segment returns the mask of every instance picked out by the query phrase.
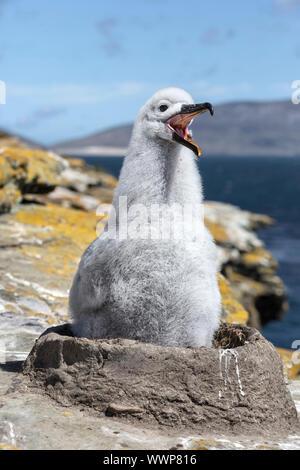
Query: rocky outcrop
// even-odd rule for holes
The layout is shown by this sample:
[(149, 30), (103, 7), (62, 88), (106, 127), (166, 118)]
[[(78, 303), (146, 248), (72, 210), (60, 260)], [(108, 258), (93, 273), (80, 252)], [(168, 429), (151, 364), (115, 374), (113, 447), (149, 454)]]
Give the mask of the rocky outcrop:
[[(293, 437), (282, 440), (275, 438), (261, 439), (238, 436), (230, 439), (225, 433), (222, 439), (207, 432), (199, 433), (153, 424), (146, 426), (137, 419), (134, 423), (127, 420), (123, 403), (115, 401), (108, 404), (107, 416), (102, 413), (101, 421), (90, 412), (90, 408), (71, 405), (58, 405), (45, 393), (37, 393), (20, 373), (20, 362), (26, 358), (36, 339), (47, 327), (69, 321), (67, 303), (69, 287), (83, 251), (104, 227), (105, 219), (95, 215), (95, 203), (111, 201), (116, 181), (113, 177), (87, 166), (80, 159), (63, 159), (48, 152), (30, 148), (24, 143), (7, 135), (0, 137), (0, 174), (2, 179), (0, 185), (0, 217), (0, 449), (20, 448), (25, 449), (72, 449), (175, 448), (187, 449), (220, 448), (257, 448), (265, 445), (274, 448), (300, 448), (300, 441)], [(262, 218), (227, 205), (207, 203), (206, 222), (217, 240), (222, 273), (219, 278), (223, 309), (222, 316), (228, 323), (246, 323), (253, 320), (239, 299), (246, 304), (244, 295), (239, 297), (241, 282), (237, 284), (230, 272), (234, 268), (235, 275), (244, 276), (245, 291), (257, 275), (248, 276), (248, 272), (239, 267), (249, 262), (248, 255), (263, 247), (253, 231)], [(287, 373), (292, 379), (300, 372), (300, 364), (292, 364), (291, 351), (281, 351)], [(258, 284), (266, 281), (266, 273), (262, 276), (264, 261), (259, 261), (253, 269), (253, 259), (250, 273), (261, 272)], [(299, 404), (299, 381), (295, 380), (290, 385), (294, 400)], [(237, 378), (234, 374), (234, 356), (230, 364), (235, 386)], [(34, 162), (41, 165), (40, 169), (36, 168)], [(268, 275), (275, 276), (275, 270)]]
[(14, 183), (9, 182), (7, 184), (0, 188), (0, 214), (8, 212), (10, 212), (13, 207), (19, 202), (20, 202), (22, 198), (20, 190), (18, 189)]
[(242, 210), (237, 207), (228, 204), (208, 202), (205, 205), (205, 217), (207, 226), (216, 240), (219, 254), (220, 270), (229, 282), (234, 296), (245, 308), (249, 314), (248, 324), (258, 328), (272, 320), (276, 320), (282, 317), (287, 308), (286, 292), (282, 280), (276, 275), (277, 263), (271, 253), (266, 250), (263, 243), (257, 236), (254, 231), (273, 224), (275, 222), (267, 215), (255, 214)]
[[(104, 202), (111, 201), (116, 182), (115, 178), (95, 169), (79, 164), (77, 159), (65, 159), (54, 153), (45, 151), (20, 147), (2, 146), (0, 138), (0, 213), (8, 212), (19, 202), (35, 202), (41, 204), (52, 202), (69, 207), (79, 208), (85, 210), (95, 210), (100, 201)], [(93, 195), (97, 195), (97, 200)]]
[(159, 346), (126, 339), (94, 340), (73, 337), (69, 324), (49, 329), (39, 338), (24, 364), (24, 373), (29, 376), (33, 384), (64, 406), (78, 405), (90, 408), (102, 414), (128, 421), (170, 427), (185, 428), (199, 432), (230, 433), (251, 433), (257, 435), (294, 433), (300, 430), (296, 409), (284, 380), (281, 360), (274, 347), (253, 328), (224, 323), (215, 336), (215, 348), (180, 348)]
[[(23, 143), (6, 135), (0, 138), (0, 210), (3, 214), (0, 218), (0, 310), (9, 322), (26, 315), (45, 325), (64, 321), (68, 318), (67, 304), (68, 290), (78, 262), (82, 253), (87, 246), (103, 228), (105, 219), (96, 216), (95, 210), (100, 202), (110, 203), (116, 183), (116, 179), (86, 164), (81, 159), (67, 159), (50, 152), (29, 148)], [(207, 202), (205, 206), (205, 222), (217, 242), (221, 275), (219, 280), (223, 304), (223, 317), (226, 321), (249, 324), (256, 327), (282, 315), (286, 306), (285, 292), (282, 282), (276, 275), (276, 262), (270, 253), (265, 250), (263, 244), (254, 231), (273, 222), (269, 217), (250, 213), (227, 204)]]
[[(291, 449), (300, 449), (300, 442), (299, 433), (280, 438), (276, 435), (268, 436), (258, 436), (251, 434), (244, 436), (238, 434), (218, 436), (205, 431), (201, 433), (187, 429), (177, 430), (176, 426), (172, 427), (144, 424), (137, 420), (133, 422), (123, 418), (101, 415), (84, 406), (64, 406), (59, 404), (45, 393), (39, 392), (37, 388), (29, 387), (26, 383), (28, 379), (21, 374), (19, 362), (7, 362), (0, 365), (0, 449), (73, 449), (92, 450), (109, 449), (109, 451), (121, 449), (179, 449), (183, 450), (224, 449), (240, 450), (253, 449), (272, 449), (276, 450)], [(293, 381), (289, 386), (299, 410), (300, 400), (300, 381)]]
[(4, 187), (8, 184), (14, 184), (23, 194), (31, 192), (43, 193), (52, 191), (59, 183), (60, 179), (60, 174), (67, 164), (61, 157), (53, 153), (30, 149), (10, 147), (2, 147), (0, 150), (0, 186)]
[[(273, 222), (269, 217), (248, 212), (227, 204), (208, 202), (205, 205), (205, 220), (217, 243), (221, 272), (229, 281), (235, 297), (249, 313), (248, 323), (258, 328), (269, 321), (281, 318), (287, 306), (285, 290), (282, 281), (276, 274), (277, 263), (269, 252), (265, 250), (263, 244), (254, 231)], [(10, 212), (18, 203), (47, 206), (46, 213), (53, 204), (66, 208), (74, 208), (95, 213), (98, 203), (110, 203), (116, 183), (115, 178), (89, 167), (80, 159), (64, 159), (54, 153), (20, 147), (6, 146), (2, 147), (0, 138), (0, 213)], [(33, 205), (32, 212), (36, 211)]]

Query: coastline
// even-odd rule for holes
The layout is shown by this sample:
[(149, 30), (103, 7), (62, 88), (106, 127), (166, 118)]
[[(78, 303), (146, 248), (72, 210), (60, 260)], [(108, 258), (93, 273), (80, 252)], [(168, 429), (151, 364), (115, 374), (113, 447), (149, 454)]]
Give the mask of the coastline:
[(99, 146), (90, 146), (92, 147), (74, 148), (70, 147), (64, 148), (55, 148), (54, 151), (64, 155), (76, 156), (89, 157), (97, 157), (101, 156), (112, 157), (121, 157), (125, 155), (127, 151), (126, 147)]
[[(48, 146), (48, 151), (53, 151), (68, 157), (68, 156), (85, 158), (86, 157), (95, 157), (93, 158), (102, 157), (124, 157), (127, 152), (127, 147), (100, 146), (82, 147), (65, 147), (54, 147)], [(209, 154), (205, 153), (207, 154), (203, 154), (201, 158), (222, 158), (226, 159), (227, 157), (239, 159), (243, 160), (249, 158), (258, 159), (263, 158), (274, 159), (276, 160), (281, 158), (292, 159), (300, 159), (300, 154), (288, 155), (270, 154), (266, 153), (251, 155), (225, 153), (221, 154)]]
[[(297, 435), (280, 439), (224, 435), (224, 439), (201, 430), (193, 435), (175, 428), (166, 433), (156, 428), (145, 428), (115, 417), (101, 416), (102, 425), (99, 430), (99, 418), (85, 410), (56, 403), (46, 395), (39, 394), (32, 388), (25, 388), (21, 372), (22, 361), (26, 358), (36, 339), (46, 328), (68, 322), (68, 291), (75, 271), (83, 251), (96, 236), (96, 229), (104, 228), (105, 221), (96, 217), (95, 210), (100, 202), (110, 203), (117, 179), (100, 170), (88, 165), (81, 159), (66, 159), (52, 152), (34, 150), (19, 142), (6, 140), (5, 145), (0, 145), (1, 154), (0, 165), (1, 174), (0, 203), (2, 213), (0, 217), (0, 318), (1, 322), (0, 415), (0, 449), (38, 449), (46, 446), (51, 449), (72, 448), (123, 448), (126, 440), (126, 448), (158, 448), (167, 449), (178, 445), (185, 449), (238, 448), (300, 448), (300, 443)], [(206, 221), (218, 244), (220, 259), (227, 277), (220, 275), (219, 284), (222, 297), (222, 319), (229, 323), (245, 324), (255, 317), (256, 312), (247, 310), (242, 303), (251, 301), (243, 297), (243, 292), (248, 292), (250, 286), (254, 296), (271, 287), (268, 280), (275, 274), (273, 257), (265, 251), (255, 232), (259, 227), (271, 225), (272, 221), (266, 216), (250, 213), (228, 204), (206, 202)], [(292, 364), (292, 351), (276, 349), (284, 362), (284, 369), (295, 404), (299, 407), (299, 368)], [(252, 273), (260, 277), (260, 284), (251, 280)], [(241, 266), (244, 272), (237, 276), (236, 270)], [(14, 439), (7, 437), (12, 428)], [(73, 424), (80, 420), (80, 429)], [(275, 290), (282, 292), (279, 283)], [(47, 409), (47, 420), (43, 419)]]

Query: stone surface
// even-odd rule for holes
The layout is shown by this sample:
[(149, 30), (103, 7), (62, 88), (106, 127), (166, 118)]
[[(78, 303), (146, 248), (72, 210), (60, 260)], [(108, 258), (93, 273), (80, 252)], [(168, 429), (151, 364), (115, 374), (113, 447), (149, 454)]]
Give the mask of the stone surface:
[(30, 377), (32, 384), (64, 406), (76, 405), (89, 408), (103, 415), (117, 417), (128, 422), (137, 422), (153, 425), (157, 423), (161, 426), (199, 432), (247, 434), (265, 435), (269, 433), (283, 435), (300, 431), (296, 408), (285, 384), (281, 360), (274, 347), (254, 329), (240, 325), (223, 324), (215, 338), (215, 348), (186, 348), (164, 347), (126, 339), (94, 340), (73, 337), (70, 327), (66, 324), (46, 331), (36, 343), (24, 364), (24, 373)]
[[(64, 209), (73, 208), (95, 212), (99, 203), (111, 203), (114, 189), (117, 183), (116, 178), (85, 164), (81, 159), (63, 158), (52, 152), (29, 148), (27, 144), (6, 134), (0, 134), (0, 213), (12, 210), (19, 202), (51, 206), (51, 204), (61, 205)], [(274, 223), (268, 216), (250, 213), (228, 204), (205, 202), (205, 222), (215, 238), (218, 248), (220, 269), (230, 283), (233, 295), (244, 307), (248, 312), (248, 323), (258, 328), (269, 321), (280, 318), (284, 313), (287, 306), (285, 290), (282, 282), (276, 274), (277, 263), (269, 252), (265, 250), (263, 245), (255, 233), (256, 229)], [(31, 210), (35, 211), (34, 205)]]
[(227, 204), (211, 202), (205, 202), (205, 221), (207, 226), (216, 240), (219, 256), (220, 270), (229, 282), (234, 296), (244, 307), (249, 313), (248, 324), (259, 329), (263, 325), (273, 320), (277, 320), (283, 316), (287, 308), (286, 292), (282, 280), (276, 275), (277, 263), (272, 254), (265, 250), (264, 245), (255, 232), (256, 230), (275, 223), (272, 219), (266, 215), (256, 214), (241, 210), (237, 207)]
[(296, 379), (296, 378), (300, 379), (300, 351), (293, 351), (281, 348), (277, 348), (277, 352), (280, 354), (283, 364), (285, 372), (286, 377), (290, 378), (291, 379)]
[[(0, 138), (0, 146), (3, 155), (0, 160), (0, 168), (7, 168), (7, 153), (3, 153), (3, 149), (14, 148), (13, 156), (19, 155), (18, 163), (23, 162), (25, 157), (37, 162), (42, 157), (44, 168), (49, 158), (49, 167), (45, 174), (50, 173), (59, 181), (59, 186), (47, 193), (41, 192), (22, 194), (22, 203), (18, 204), (20, 192), (14, 181), (14, 174), (8, 178), (6, 171), (5, 184), (0, 191), (6, 192), (7, 185), (12, 185), (11, 195), (15, 195), (5, 207), (12, 212), (0, 216), (0, 305), (2, 332), (0, 339), (8, 350), (13, 350), (15, 342), (5, 332), (12, 331), (18, 337), (19, 351), (28, 350), (28, 338), (41, 332), (46, 325), (66, 321), (68, 317), (67, 302), (69, 288), (78, 263), (83, 251), (104, 227), (105, 219), (96, 216), (92, 207), (98, 202), (110, 202), (116, 182), (115, 178), (88, 166), (81, 159), (61, 159), (45, 152), (29, 149), (22, 142), (6, 137)], [(255, 229), (271, 222), (268, 217), (250, 213), (226, 204), (216, 203), (206, 203), (206, 222), (216, 239), (220, 257), (220, 268), (227, 279), (220, 275), (219, 284), (222, 295), (223, 319), (233, 323), (249, 323), (259, 326), (261, 316), (264, 312), (258, 312), (256, 307), (259, 300), (268, 289), (277, 306), (274, 315), (282, 312), (284, 293), (281, 282), (274, 273), (269, 271), (268, 277), (274, 281), (266, 283), (262, 276), (259, 281), (252, 279), (258, 277), (257, 272), (266, 265), (265, 258), (270, 259), (270, 254), (264, 251), (261, 242), (254, 233)], [(81, 178), (86, 192), (78, 192), (75, 188)], [(69, 170), (75, 171), (74, 182), (71, 177), (66, 181), (64, 174)], [(260, 250), (266, 255), (258, 257), (257, 262), (252, 255), (255, 250)], [(247, 272), (247, 263), (253, 267)], [(75, 206), (86, 210), (74, 210)], [(27, 348), (22, 347), (23, 338)], [(270, 260), (273, 270), (276, 265)], [(18, 174), (17, 166), (13, 171)]]
[(0, 147), (0, 187), (12, 182), (19, 188), (22, 193), (31, 192), (50, 192), (59, 183), (60, 177), (60, 173), (65, 169), (67, 165), (66, 161), (54, 153), (40, 150), (10, 147)]
[(237, 301), (233, 294), (230, 286), (228, 282), (221, 273), (218, 277), (219, 288), (221, 294), (222, 304), (222, 309), (221, 318), (225, 321), (231, 323), (236, 323), (247, 324), (249, 319), (249, 314), (242, 305), (242, 304)]
[(39, 203), (45, 205), (48, 203), (53, 203), (65, 207), (69, 207), (86, 211), (93, 211), (95, 212), (100, 203), (100, 199), (97, 199), (89, 195), (80, 193), (61, 186), (57, 186), (54, 190), (47, 195), (41, 194), (26, 194), (23, 199), (26, 203)]
[[(178, 431), (174, 428), (161, 427), (157, 425), (151, 426), (139, 423), (127, 423), (122, 419), (96, 415), (82, 408), (71, 406), (61, 406), (45, 394), (40, 394), (28, 388), (21, 373), (21, 361), (11, 361), (12, 356), (8, 353), (6, 364), (0, 364), (0, 449), (10, 450), (17, 449), (143, 449), (185, 449), (192, 450), (215, 449), (230, 449), (234, 450), (249, 449), (300, 449), (300, 437), (299, 433), (280, 438), (276, 436), (259, 436), (250, 434), (246, 436), (225, 434), (217, 436), (208, 432), (198, 433), (187, 430)], [(300, 381), (292, 381), (289, 387), (300, 412)]]
[(22, 199), (20, 190), (13, 183), (9, 183), (0, 188), (0, 214), (8, 212), (10, 212), (13, 207)]
[[(234, 450), (249, 449), (300, 449), (300, 434), (293, 434), (281, 438), (269, 436), (263, 437), (249, 434), (248, 436), (235, 435), (229, 436), (225, 434), (217, 436), (208, 432), (198, 433), (187, 430), (178, 431), (174, 428), (161, 427), (157, 425), (152, 427), (138, 422), (134, 423), (129, 423), (117, 417), (112, 418), (105, 416), (101, 417), (88, 411), (83, 408), (59, 405), (45, 394), (39, 394), (29, 389), (24, 382), (20, 370), (21, 362), (8, 362), (0, 367), (0, 449), (11, 450), (16, 449), (85, 449), (184, 449), (191, 450), (216, 449), (230, 449)], [(294, 381), (290, 386), (293, 396), (299, 400), (300, 396), (300, 381)]]
[[(142, 423), (138, 420), (128, 423), (127, 418), (115, 416), (116, 410), (124, 410), (119, 401), (111, 402), (109, 410), (114, 416), (100, 416), (83, 407), (56, 405), (51, 398), (28, 387), (27, 379), (20, 372), (20, 362), (26, 358), (36, 339), (48, 326), (69, 321), (67, 305), (68, 291), (82, 252), (104, 227), (105, 219), (96, 216), (92, 206), (98, 202), (110, 203), (116, 182), (115, 178), (88, 166), (81, 159), (64, 159), (45, 151), (29, 148), (27, 143), (0, 132), (0, 241), (0, 448), (49, 449), (154, 448), (234, 448), (300, 448), (300, 436), (295, 434), (283, 439), (269, 437), (265, 439), (256, 435), (251, 437), (222, 435), (218, 437), (206, 431), (201, 433), (174, 429), (164, 426)], [(223, 307), (222, 318), (232, 323), (253, 323), (256, 314), (259, 323), (264, 313), (266, 304), (256, 305), (265, 289), (269, 289), (270, 296), (278, 301), (274, 314), (282, 315), (284, 291), (280, 280), (276, 276), (276, 265), (254, 232), (261, 225), (272, 223), (266, 216), (254, 215), (231, 206), (218, 203), (206, 203), (206, 220), (216, 239), (222, 274), (219, 278)], [(280, 349), (288, 376), (293, 379), (299, 373), (299, 368), (292, 366), (292, 352)], [(294, 400), (299, 409), (300, 380), (294, 380), (290, 385)]]

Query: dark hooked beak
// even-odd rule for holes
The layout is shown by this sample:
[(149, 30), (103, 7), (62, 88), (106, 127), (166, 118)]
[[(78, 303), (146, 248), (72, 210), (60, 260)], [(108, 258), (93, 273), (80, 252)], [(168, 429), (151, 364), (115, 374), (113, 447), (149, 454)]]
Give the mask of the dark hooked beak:
[(182, 107), (180, 113), (181, 114), (190, 114), (197, 115), (201, 114), (206, 111), (209, 110), (210, 113), (212, 117), (214, 113), (213, 105), (212, 107), (211, 103), (206, 102), (204, 103), (188, 105), (182, 105)]
[(214, 112), (213, 106), (209, 103), (205, 103), (186, 105), (182, 105), (181, 109), (179, 113), (171, 117), (166, 123), (173, 132), (172, 135), (173, 140), (184, 145), (190, 149), (194, 152), (196, 156), (201, 157), (201, 151), (198, 145), (193, 142), (189, 133), (188, 126), (193, 119), (195, 117), (203, 113), (208, 110), (212, 116)]

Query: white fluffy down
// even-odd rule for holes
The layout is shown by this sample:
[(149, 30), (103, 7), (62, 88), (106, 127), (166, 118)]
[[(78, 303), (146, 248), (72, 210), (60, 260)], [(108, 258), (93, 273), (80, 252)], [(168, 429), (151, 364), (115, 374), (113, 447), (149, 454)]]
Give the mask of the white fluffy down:
[[(73, 331), (76, 336), (91, 338), (107, 338), (124, 337), (167, 346), (211, 346), (213, 333), (218, 328), (221, 303), (216, 275), (217, 265), (217, 255), (214, 243), (202, 220), (202, 231), (192, 239), (169, 240), (138, 239), (112, 240), (106, 232), (99, 236), (87, 249), (83, 255), (70, 292), (69, 304), (73, 322)], [(193, 204), (197, 210), (202, 204), (202, 185), (193, 153), (181, 145), (172, 141), (164, 121), (181, 109), (182, 104), (193, 104), (191, 96), (183, 90), (175, 88), (159, 90), (141, 109), (136, 120), (129, 148), (115, 193), (113, 203), (118, 217), (119, 197), (127, 196), (129, 209), (133, 204), (142, 204), (147, 207), (156, 204)], [(167, 103), (169, 109), (164, 113), (159, 112), (160, 103)]]

